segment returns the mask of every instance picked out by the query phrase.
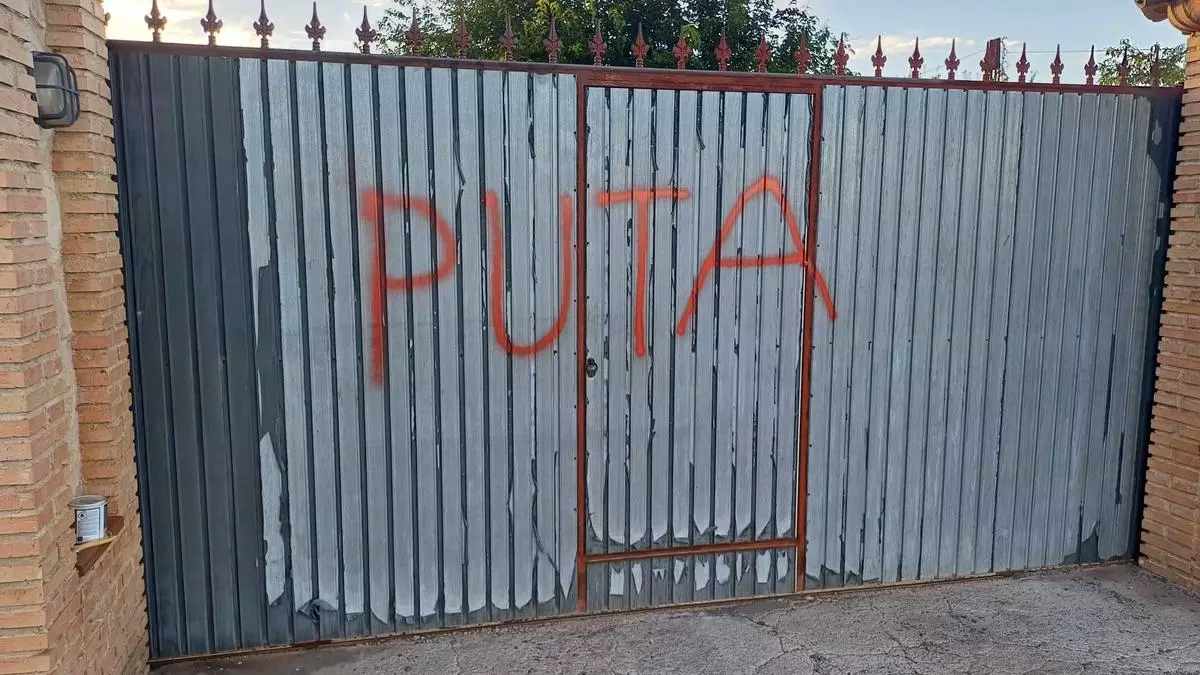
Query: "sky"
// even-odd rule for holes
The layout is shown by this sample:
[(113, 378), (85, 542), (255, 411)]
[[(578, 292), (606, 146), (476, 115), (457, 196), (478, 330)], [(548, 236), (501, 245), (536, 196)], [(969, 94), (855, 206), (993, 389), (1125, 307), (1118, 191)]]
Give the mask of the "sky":
[[(1061, 45), (1065, 65), (1064, 82), (1081, 82), (1092, 44), (1101, 49), (1127, 37), (1140, 46), (1183, 44), (1183, 37), (1165, 22), (1156, 24), (1145, 19), (1132, 0), (957, 0), (798, 0), (839, 33), (846, 33), (855, 52), (850, 67), (861, 73), (873, 72), (870, 60), (880, 35), (888, 61), (884, 75), (906, 76), (914, 39), (919, 37), (926, 62), (925, 74), (933, 75), (943, 72), (951, 41), (957, 39), (961, 76), (977, 77), (985, 43), (991, 38), (1004, 37), (1011, 55), (1010, 74), (1022, 44), (1027, 42), (1034, 80), (1047, 80), (1056, 45)], [(365, 4), (373, 23), (393, 0), (319, 0), (320, 19), (328, 30), (324, 48), (329, 51), (352, 51), (355, 31)], [(303, 31), (311, 12), (311, 3), (304, 0), (267, 0), (268, 15), (276, 26), (272, 46), (308, 49), (309, 42)], [(202, 43), (206, 40), (198, 20), (206, 13), (208, 0), (159, 0), (160, 11), (169, 19), (162, 39), (172, 42)], [(251, 24), (259, 14), (259, 0), (214, 0), (217, 15), (225, 22), (217, 40), (223, 45), (258, 46)], [(150, 0), (105, 0), (104, 5), (111, 16), (107, 35), (114, 39), (148, 40), (150, 36), (143, 18), (150, 8)]]

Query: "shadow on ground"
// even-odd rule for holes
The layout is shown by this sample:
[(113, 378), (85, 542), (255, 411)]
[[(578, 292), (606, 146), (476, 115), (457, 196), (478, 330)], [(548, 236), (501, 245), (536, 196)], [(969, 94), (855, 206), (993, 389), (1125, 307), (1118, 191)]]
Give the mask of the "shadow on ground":
[(157, 675), (212, 673), (358, 673), (442, 672), (569, 673), (592, 672), (782, 673), (907, 672), (1200, 672), (1200, 599), (1128, 565), (1119, 565), (936, 585), (761, 601), (717, 607), (667, 610), (556, 621), (352, 645), (175, 664), (157, 669)]

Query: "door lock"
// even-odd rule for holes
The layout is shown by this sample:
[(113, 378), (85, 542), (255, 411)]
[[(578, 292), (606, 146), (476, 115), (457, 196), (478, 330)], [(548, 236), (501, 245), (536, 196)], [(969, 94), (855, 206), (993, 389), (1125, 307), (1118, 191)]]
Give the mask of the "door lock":
[(598, 364), (595, 359), (588, 357), (585, 364), (585, 372), (588, 378), (594, 378), (598, 372)]

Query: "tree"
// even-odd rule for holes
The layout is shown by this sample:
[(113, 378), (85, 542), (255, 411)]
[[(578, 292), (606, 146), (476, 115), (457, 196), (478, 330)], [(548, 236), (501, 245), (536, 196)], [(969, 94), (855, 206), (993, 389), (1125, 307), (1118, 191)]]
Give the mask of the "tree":
[(771, 50), (770, 71), (791, 73), (795, 67), (794, 52), (805, 39), (812, 55), (809, 72), (832, 73), (836, 38), (826, 24), (794, 1), (777, 9), (772, 0), (611, 0), (454, 0), (448, 3), (428, 3), (423, 0), (394, 0), (377, 25), (384, 53), (407, 54), (406, 35), (415, 12), (424, 38), (420, 55), (450, 57), (457, 54), (457, 24), (461, 20), (471, 38), (466, 57), (496, 59), (502, 56), (501, 36), (509, 19), (514, 33), (514, 60), (547, 61), (546, 40), (552, 15), (561, 44), (559, 62), (585, 64), (593, 61), (587, 44), (598, 29), (607, 45), (606, 65), (634, 66), (632, 47), (639, 29), (649, 47), (646, 66), (672, 69), (676, 65), (673, 50), (681, 34), (686, 37), (691, 51), (688, 68), (717, 69), (715, 50), (723, 30), (732, 52), (731, 70), (754, 70), (755, 54), (760, 38), (765, 37)]
[[(1126, 38), (1117, 46), (1105, 49), (1100, 65), (1100, 84), (1105, 85), (1116, 85), (1120, 82), (1119, 68), (1128, 49), (1129, 67), (1129, 85), (1148, 86), (1152, 84), (1152, 72), (1154, 57), (1154, 48), (1142, 49), (1135, 46)], [(1177, 46), (1161, 48), (1159, 59), (1159, 69), (1162, 86), (1177, 86), (1183, 84), (1185, 77), (1185, 61), (1187, 50), (1186, 43)]]

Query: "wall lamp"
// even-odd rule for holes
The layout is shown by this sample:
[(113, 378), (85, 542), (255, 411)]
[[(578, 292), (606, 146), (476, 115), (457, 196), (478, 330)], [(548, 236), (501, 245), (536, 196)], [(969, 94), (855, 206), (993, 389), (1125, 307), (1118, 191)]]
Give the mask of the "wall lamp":
[(37, 123), (44, 128), (55, 128), (69, 126), (77, 121), (80, 111), (78, 88), (75, 73), (64, 57), (58, 54), (43, 52), (33, 52), (33, 75), (35, 80), (38, 109)]
[(1160, 21), (1169, 20), (1174, 27), (1187, 34), (1200, 33), (1200, 0), (1135, 0), (1135, 4), (1142, 10), (1146, 17), (1153, 21)]

